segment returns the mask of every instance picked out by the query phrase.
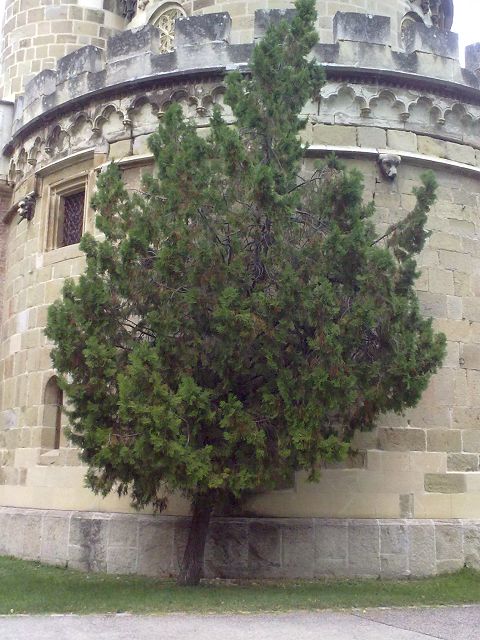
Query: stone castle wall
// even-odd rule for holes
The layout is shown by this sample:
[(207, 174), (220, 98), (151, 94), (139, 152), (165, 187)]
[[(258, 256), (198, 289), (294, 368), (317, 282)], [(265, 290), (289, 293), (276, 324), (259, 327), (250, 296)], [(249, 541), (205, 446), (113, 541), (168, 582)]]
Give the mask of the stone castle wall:
[[(480, 226), (480, 97), (478, 48), (469, 50), (468, 69), (460, 69), (456, 36), (414, 23), (402, 50), (391, 46), (398, 35), (398, 18), (347, 13), (335, 15), (328, 44), (318, 44), (313, 54), (326, 65), (328, 81), (317, 99), (304, 107), (308, 122), (303, 135), (310, 145), (303, 166), (308, 174), (314, 160), (334, 151), (351, 166), (359, 167), (365, 177), (365, 198), (375, 200), (379, 233), (414, 206), (413, 190), (423, 169), (434, 168), (440, 185), (439, 198), (427, 222), (432, 234), (420, 260), (419, 297), (424, 311), (448, 337), (448, 357), (418, 407), (401, 416), (383, 416), (376, 431), (355, 437), (356, 453), (345, 464), (323, 469), (320, 484), (308, 484), (300, 473), (291, 487), (252, 499), (245, 510), (253, 519), (221, 520), (237, 541), (247, 532), (237, 575), (318, 575), (329, 571), (350, 575), (369, 573), (355, 553), (356, 540), (366, 547), (372, 575), (433, 573), (470, 563), (478, 567), (480, 483)], [(108, 512), (130, 512), (127, 500), (97, 498), (82, 486), (84, 470), (75, 451), (65, 442), (53, 449), (50, 428), (46, 423), (46, 385), (53, 376), (44, 329), (48, 305), (58, 297), (65, 277), (79, 275), (85, 264), (77, 245), (56, 248), (50, 244), (56, 196), (66, 184), (81, 182), (91, 195), (98, 170), (109, 160), (118, 161), (128, 185), (135, 189), (151, 160), (146, 141), (173, 100), (206, 131), (213, 104), (220, 105), (227, 120), (231, 117), (223, 101), (225, 70), (247, 68), (253, 45), (233, 42), (234, 17), (221, 13), (177, 21), (175, 52), (160, 54), (158, 31), (149, 25), (112, 36), (105, 51), (91, 45), (58, 60), (55, 70), (47, 70), (30, 80), (15, 106), (12, 138), (7, 146), (10, 182), (15, 184), (12, 206), (31, 193), (37, 194), (33, 220), (19, 223), (14, 205), (2, 219), (8, 232), (0, 352), (0, 375), (3, 379), (0, 420), (0, 515), (14, 527), (25, 521), (25, 537), (4, 544), (4, 552), (89, 567), (82, 555), (91, 545), (89, 530), (106, 540), (93, 554), (92, 566), (122, 571), (121, 558), (129, 558), (125, 571), (140, 570), (146, 559), (141, 525), (149, 526), (154, 540), (166, 534), (145, 516), (111, 516)], [(173, 571), (189, 504), (174, 496), (162, 524), (170, 531), (164, 565)], [(218, 535), (209, 553), (224, 555), (212, 565), (222, 575), (236, 554), (235, 545), (225, 551)], [(401, 158), (397, 179), (391, 182), (382, 173), (378, 157), (385, 152)], [(27, 529), (40, 518), (46, 533), (33, 552)], [(300, 559), (313, 557), (338, 559), (338, 570), (315, 561), (306, 568)], [(252, 35), (260, 37), (270, 16), (257, 12)], [(84, 229), (94, 230), (93, 212), (88, 210)], [(251, 558), (266, 556), (263, 569)], [(419, 548), (429, 561), (421, 567)], [(59, 543), (53, 551), (47, 532)], [(126, 545), (117, 538), (124, 529)]]

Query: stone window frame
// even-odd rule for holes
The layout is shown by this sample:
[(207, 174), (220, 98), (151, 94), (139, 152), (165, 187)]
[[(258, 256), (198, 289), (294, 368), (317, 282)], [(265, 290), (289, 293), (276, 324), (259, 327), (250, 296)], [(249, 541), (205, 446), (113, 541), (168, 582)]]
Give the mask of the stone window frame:
[(55, 182), (48, 185), (47, 201), (48, 205), (47, 221), (46, 228), (45, 251), (51, 251), (65, 248), (65, 246), (78, 246), (78, 243), (73, 245), (62, 245), (59, 240), (62, 228), (63, 204), (65, 197), (79, 193), (84, 191), (85, 195), (82, 235), (84, 234), (87, 228), (88, 196), (89, 196), (88, 181), (88, 175), (85, 173)]

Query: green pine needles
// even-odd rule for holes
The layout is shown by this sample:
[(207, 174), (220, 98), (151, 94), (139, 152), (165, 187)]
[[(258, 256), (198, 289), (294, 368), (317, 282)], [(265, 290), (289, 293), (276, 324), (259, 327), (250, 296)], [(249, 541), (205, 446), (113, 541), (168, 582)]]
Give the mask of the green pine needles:
[(226, 101), (236, 118), (236, 127), (226, 124), (218, 107), (213, 113), (208, 137), (200, 137), (193, 122), (186, 121), (179, 106), (171, 106), (150, 143), (157, 171), (144, 177), (144, 194), (127, 192), (119, 168), (113, 164), (98, 178), (98, 191), (93, 201), (101, 237), (84, 236), (81, 243), (88, 264), (78, 282), (66, 281), (62, 298), (50, 308), (46, 334), (54, 343), (52, 358), (69, 399), (70, 439), (82, 449), (82, 458), (89, 466), (87, 482), (95, 492), (129, 494), (135, 507), (165, 508), (169, 492), (179, 491), (193, 501), (193, 525), (180, 581), (191, 584), (199, 580), (208, 520), (214, 506), (240, 500), (254, 490), (273, 488), (295, 470), (306, 469), (315, 480), (320, 461), (337, 461), (346, 454), (354, 429), (372, 429), (379, 414), (415, 406), (443, 357), (446, 338), (433, 332), (431, 322), (421, 316), (414, 287), (417, 271), (415, 257), (424, 247), (426, 215), (435, 200), (436, 181), (431, 173), (421, 177), (415, 210), (379, 240), (372, 221), (374, 206), (362, 204), (363, 179), (358, 171), (347, 171), (333, 157), (307, 180), (299, 177), (303, 149), (298, 134), (306, 123), (299, 116), (304, 105), (317, 96), (325, 78), (321, 67), (307, 57), (316, 41), (314, 0), (297, 0), (295, 18), (272, 27), (254, 51), (250, 78), (234, 73), (227, 77)]

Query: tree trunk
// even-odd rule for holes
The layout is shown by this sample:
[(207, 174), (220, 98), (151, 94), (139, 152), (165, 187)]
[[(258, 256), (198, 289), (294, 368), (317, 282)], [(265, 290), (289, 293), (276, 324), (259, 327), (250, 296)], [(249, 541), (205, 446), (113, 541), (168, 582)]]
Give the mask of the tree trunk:
[(187, 544), (184, 555), (182, 564), (179, 575), (176, 583), (183, 586), (193, 586), (198, 585), (203, 573), (203, 566), (205, 546), (213, 504), (209, 498), (204, 496), (194, 499), (192, 507), (192, 516)]

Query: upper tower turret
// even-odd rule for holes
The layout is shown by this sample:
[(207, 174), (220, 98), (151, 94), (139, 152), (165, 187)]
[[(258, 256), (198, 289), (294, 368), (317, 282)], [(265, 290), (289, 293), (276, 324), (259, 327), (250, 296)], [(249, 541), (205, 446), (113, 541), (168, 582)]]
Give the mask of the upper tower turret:
[(59, 58), (87, 44), (104, 47), (107, 37), (115, 32), (124, 28), (125, 24), (121, 0), (69, 0), (55, 4), (41, 0), (4, 0), (5, 5), (0, 52), (2, 56), (3, 93), (0, 97), (11, 99), (23, 90), (26, 81), (43, 69), (54, 68)]

